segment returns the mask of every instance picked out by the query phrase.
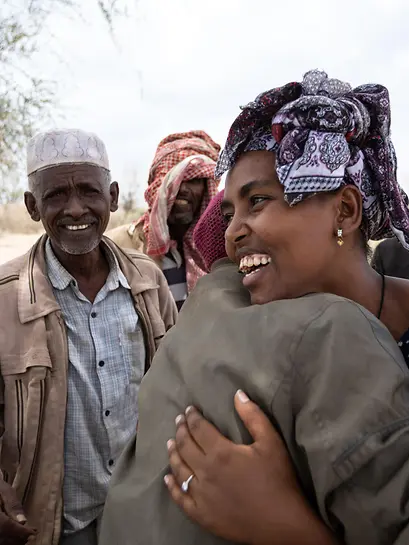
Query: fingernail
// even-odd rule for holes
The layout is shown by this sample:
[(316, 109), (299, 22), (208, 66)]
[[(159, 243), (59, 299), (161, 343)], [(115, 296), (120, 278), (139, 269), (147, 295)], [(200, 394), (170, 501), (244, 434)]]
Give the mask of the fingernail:
[(240, 402), (244, 404), (250, 401), (249, 397), (241, 390), (239, 389), (236, 393), (237, 396)]
[(178, 415), (175, 420), (176, 424), (176, 426), (179, 426), (181, 424), (185, 421), (185, 419), (183, 415)]
[(167, 446), (168, 450), (172, 449), (173, 445), (174, 445), (174, 441), (171, 439), (167, 441)]
[(25, 516), (21, 514), (17, 515), (16, 514), (16, 518), (17, 522), (21, 523), (25, 523), (27, 520)]
[(195, 409), (193, 406), (188, 406), (185, 411), (185, 414), (188, 415), (192, 413)]
[(170, 477), (169, 475), (165, 475), (164, 477), (164, 481), (167, 486), (170, 484)]

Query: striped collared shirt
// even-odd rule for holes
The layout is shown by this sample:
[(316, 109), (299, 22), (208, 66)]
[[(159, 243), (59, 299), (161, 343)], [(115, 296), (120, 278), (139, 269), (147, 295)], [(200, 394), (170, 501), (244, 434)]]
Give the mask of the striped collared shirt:
[(163, 256), (161, 265), (162, 271), (167, 281), (170, 290), (176, 303), (179, 312), (188, 295), (186, 276), (186, 269), (184, 264), (178, 265), (170, 251), (167, 255)]
[(106, 245), (102, 243), (111, 270), (105, 284), (92, 304), (80, 291), (76, 281), (64, 268), (56, 258), (49, 240), (46, 245), (46, 255), (48, 274), (57, 301), (61, 308), (67, 332), (69, 360), (68, 377), (68, 395), (65, 437), (64, 516), (64, 533), (68, 534), (84, 528), (101, 514), (106, 498), (109, 481), (117, 459), (126, 444), (135, 432), (137, 421), (137, 395), (144, 371), (145, 351), (143, 336), (127, 280), (121, 271), (115, 256)]

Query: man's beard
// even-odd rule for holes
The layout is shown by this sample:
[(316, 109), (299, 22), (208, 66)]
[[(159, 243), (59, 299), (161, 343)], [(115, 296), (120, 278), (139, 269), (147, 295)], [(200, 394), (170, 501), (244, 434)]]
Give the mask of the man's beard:
[(83, 255), (87, 254), (91, 252), (97, 248), (100, 242), (100, 240), (96, 239), (94, 239), (90, 241), (85, 245), (80, 247), (76, 246), (77, 247), (73, 248), (63, 243), (58, 244), (63, 251), (67, 254), (72, 255)]

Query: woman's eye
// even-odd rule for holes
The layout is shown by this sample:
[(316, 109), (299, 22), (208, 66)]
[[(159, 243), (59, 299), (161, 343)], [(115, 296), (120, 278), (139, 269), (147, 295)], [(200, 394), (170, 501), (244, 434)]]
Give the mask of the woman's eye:
[(233, 218), (233, 214), (223, 214), (223, 219), (226, 224), (230, 224), (230, 222), (231, 222)]
[(260, 204), (268, 200), (268, 198), (264, 196), (252, 196), (250, 199), (250, 201), (252, 206), (257, 206), (255, 205)]

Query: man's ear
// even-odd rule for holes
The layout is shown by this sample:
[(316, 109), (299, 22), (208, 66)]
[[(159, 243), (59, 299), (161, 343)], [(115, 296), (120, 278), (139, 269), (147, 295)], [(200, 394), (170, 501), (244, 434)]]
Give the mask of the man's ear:
[(40, 221), (40, 216), (37, 205), (35, 195), (34, 197), (33, 193), (27, 191), (27, 192), (24, 193), (24, 200), (26, 208), (32, 220), (38, 222)]
[(110, 211), (115, 213), (118, 209), (119, 193), (119, 187), (117, 182), (112, 182), (110, 185), (110, 196), (111, 200)]

